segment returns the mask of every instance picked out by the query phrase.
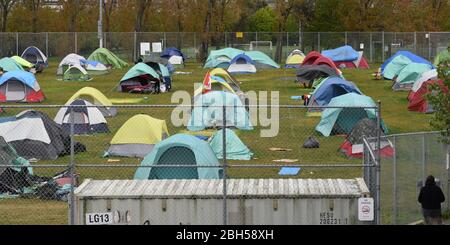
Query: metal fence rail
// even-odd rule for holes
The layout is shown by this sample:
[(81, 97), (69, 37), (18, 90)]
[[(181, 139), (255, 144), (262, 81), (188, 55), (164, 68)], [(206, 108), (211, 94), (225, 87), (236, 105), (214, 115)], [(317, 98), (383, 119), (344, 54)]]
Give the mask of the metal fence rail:
[[(320, 51), (339, 47), (347, 44), (357, 50), (364, 51), (364, 55), (369, 62), (382, 62), (399, 50), (408, 50), (428, 59), (432, 60), (440, 52), (446, 49), (450, 43), (450, 32), (290, 32), (281, 34), (282, 51), (283, 59), (287, 57), (292, 50), (300, 49), (305, 53), (315, 50)], [(86, 56), (93, 52), (98, 46), (98, 34), (94, 32), (79, 32), (75, 33), (61, 32), (44, 32), (42, 33), (0, 33), (0, 57), (19, 55), (29, 46), (35, 46), (42, 50), (48, 57), (60, 59), (70, 53), (75, 53)], [(136, 60), (140, 53), (140, 42), (161, 42), (163, 47), (179, 47), (191, 61), (196, 58), (200, 49), (202, 33), (188, 32), (179, 33), (175, 32), (112, 32), (103, 34), (104, 47), (108, 48), (121, 57), (130, 61)], [(210, 33), (211, 39), (210, 50), (227, 47), (233, 47), (248, 50), (260, 50), (273, 58), (275, 53), (277, 38), (280, 33), (272, 32), (244, 32), (242, 38), (232, 31), (224, 33)]]

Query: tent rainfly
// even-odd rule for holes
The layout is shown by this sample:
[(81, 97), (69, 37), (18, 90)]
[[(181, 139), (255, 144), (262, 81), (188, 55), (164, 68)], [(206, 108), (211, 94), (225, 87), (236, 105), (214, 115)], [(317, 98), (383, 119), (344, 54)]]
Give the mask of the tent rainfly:
[(102, 112), (103, 116), (108, 117), (113, 117), (117, 115), (117, 111), (116, 107), (113, 106), (113, 104), (102, 92), (95, 88), (91, 87), (83, 87), (83, 88), (77, 91), (66, 103), (66, 105), (70, 105), (71, 102), (78, 99), (83, 99), (87, 100), (93, 104), (98, 106), (97, 108)]

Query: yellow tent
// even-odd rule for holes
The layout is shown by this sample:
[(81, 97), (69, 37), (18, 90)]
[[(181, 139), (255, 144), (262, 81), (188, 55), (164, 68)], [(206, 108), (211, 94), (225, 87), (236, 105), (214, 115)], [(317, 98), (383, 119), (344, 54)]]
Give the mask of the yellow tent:
[(287, 57), (286, 62), (286, 68), (289, 68), (294, 66), (298, 66), (303, 63), (305, 56), (300, 50), (295, 50), (290, 53), (291, 54)]
[(144, 114), (138, 114), (127, 120), (117, 132), (112, 139), (110, 143), (110, 147), (108, 151), (108, 155), (117, 156), (140, 157), (145, 157), (153, 149), (154, 145), (161, 141), (169, 136), (165, 120), (160, 120)]
[[(225, 70), (221, 68), (216, 68), (210, 71), (209, 72), (209, 77), (206, 76), (203, 82), (201, 87), (200, 87), (194, 91), (194, 97), (202, 93), (207, 90), (218, 91), (226, 91), (235, 94), (240, 90), (239, 86), (236, 80)], [(211, 88), (206, 89), (205, 86), (207, 82), (206, 79), (209, 79), (210, 84)], [(224, 81), (220, 81), (221, 78)]]
[(66, 105), (69, 104), (75, 100), (80, 98), (84, 98), (88, 97), (90, 102), (95, 105), (102, 106), (100, 110), (104, 116), (114, 116), (118, 113), (117, 112), (115, 107), (113, 107), (113, 103), (100, 91), (95, 88), (91, 87), (84, 87), (75, 93), (66, 103)]
[(11, 58), (14, 60), (20, 65), (25, 68), (30, 68), (34, 67), (34, 65), (26, 60), (18, 56), (12, 56)]

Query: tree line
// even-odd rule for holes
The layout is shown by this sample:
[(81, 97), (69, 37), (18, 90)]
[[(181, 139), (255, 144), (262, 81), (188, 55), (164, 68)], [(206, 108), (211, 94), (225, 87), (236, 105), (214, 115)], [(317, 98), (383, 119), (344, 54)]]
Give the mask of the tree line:
[[(121, 32), (143, 31), (154, 32), (213, 32), (234, 31), (265, 32), (276, 31), (296, 31), (300, 28), (304, 31), (444, 31), (450, 29), (450, 4), (448, 0), (103, 0), (104, 31)], [(0, 32), (97, 32), (97, 25), (99, 9), (99, 0), (0, 0)]]

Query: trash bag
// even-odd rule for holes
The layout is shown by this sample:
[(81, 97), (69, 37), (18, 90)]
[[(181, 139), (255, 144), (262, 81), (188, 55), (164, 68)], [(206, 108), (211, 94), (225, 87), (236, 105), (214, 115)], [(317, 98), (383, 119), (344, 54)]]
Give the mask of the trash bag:
[(305, 142), (303, 145), (303, 148), (319, 148), (320, 145), (318, 141), (312, 136), (310, 136)]

